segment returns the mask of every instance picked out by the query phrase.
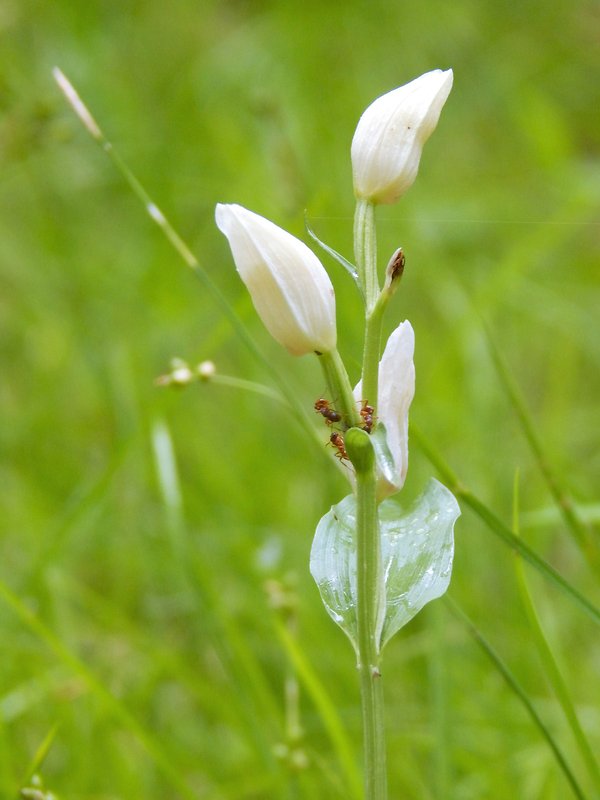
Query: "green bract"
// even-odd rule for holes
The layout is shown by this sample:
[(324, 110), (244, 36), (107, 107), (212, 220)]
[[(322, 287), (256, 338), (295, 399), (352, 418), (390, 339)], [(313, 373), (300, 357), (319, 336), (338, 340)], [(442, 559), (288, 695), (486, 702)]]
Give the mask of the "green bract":
[[(453, 558), (453, 527), (461, 512), (452, 493), (435, 479), (430, 479), (424, 491), (408, 510), (389, 498), (379, 505), (380, 538), (385, 591), (385, 615), (379, 643), (379, 650), (430, 601), (444, 594), (449, 584)], [(310, 568), (328, 613), (347, 635), (357, 651), (356, 578), (356, 500), (354, 495), (348, 495), (322, 518), (317, 527), (311, 553)]]

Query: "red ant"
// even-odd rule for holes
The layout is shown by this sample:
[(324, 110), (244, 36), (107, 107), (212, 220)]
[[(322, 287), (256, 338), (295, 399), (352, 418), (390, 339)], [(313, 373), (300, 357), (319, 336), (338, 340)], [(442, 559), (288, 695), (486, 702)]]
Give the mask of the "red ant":
[(373, 427), (374, 421), (374, 408), (368, 404), (368, 400), (364, 400), (362, 407), (359, 412), (364, 424), (363, 423), (363, 428), (367, 433), (371, 433)]
[(331, 425), (341, 420), (341, 415), (331, 407), (329, 401), (323, 398), (320, 398), (315, 402), (314, 407), (315, 411), (320, 414), (325, 418), (326, 424)]
[(337, 451), (335, 455), (341, 462), (344, 460), (349, 460), (349, 457), (347, 453), (345, 448), (343, 436), (337, 432), (333, 432), (330, 437), (330, 443), (335, 447)]

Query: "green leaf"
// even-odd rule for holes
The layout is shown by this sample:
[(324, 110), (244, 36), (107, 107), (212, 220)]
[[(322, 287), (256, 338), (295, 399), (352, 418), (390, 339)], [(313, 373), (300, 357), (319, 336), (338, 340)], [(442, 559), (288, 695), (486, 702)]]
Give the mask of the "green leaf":
[(454, 495), (442, 484), (432, 478), (408, 511), (404, 511), (396, 501), (390, 499), (383, 502), (379, 508), (382, 544), (382, 557), (385, 580), (386, 602), (386, 612), (381, 641), (381, 648), (429, 602), (444, 594), (450, 582), (454, 548), (453, 533), (454, 523), (460, 515), (460, 509)]
[(348, 495), (323, 516), (317, 526), (310, 555), (310, 571), (318, 587), (327, 612), (349, 637), (356, 651), (357, 648), (356, 587), (356, 503), (354, 495)]
[[(385, 588), (385, 616), (380, 645), (381, 649), (393, 635), (416, 615), (426, 603), (442, 595), (449, 585), (453, 555), (453, 526), (461, 511), (452, 493), (436, 480), (430, 479), (424, 491), (407, 511), (394, 500), (386, 500), (379, 507), (382, 565)], [(356, 577), (356, 503), (354, 495), (348, 495), (325, 515), (318, 524), (311, 552), (310, 568), (328, 613), (346, 634), (357, 650)]]

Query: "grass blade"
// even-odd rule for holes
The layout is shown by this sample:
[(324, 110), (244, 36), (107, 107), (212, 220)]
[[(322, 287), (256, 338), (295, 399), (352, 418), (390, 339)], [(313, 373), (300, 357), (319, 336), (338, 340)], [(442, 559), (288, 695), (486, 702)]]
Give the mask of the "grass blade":
[(555, 584), (587, 613), (600, 626), (600, 610), (582, 594), (565, 578), (547, 562), (518, 537), (482, 502), (467, 489), (437, 451), (432, 446), (417, 427), (411, 424), (411, 435), (431, 463), (438, 471), (443, 480), (454, 495), (472, 510), (496, 536), (533, 566), (548, 580)]
[(356, 767), (356, 758), (349, 740), (335, 707), (331, 701), (323, 685), (299, 646), (290, 633), (280, 621), (275, 620), (274, 625), (276, 633), (294, 667), (299, 678), (318, 711), (325, 727), (337, 753), (338, 759), (345, 773), (348, 785), (353, 797), (359, 799), (362, 795), (362, 779)]
[(59, 727), (59, 723), (55, 723), (50, 729), (40, 744), (35, 753), (30, 764), (29, 764), (22, 782), (23, 786), (27, 785), (34, 774), (38, 772), (46, 758), (56, 736)]
[(191, 553), (185, 550), (185, 544), (189, 539), (182, 500), (182, 492), (173, 444), (168, 426), (164, 422), (155, 421), (152, 432), (154, 462), (166, 516), (166, 525), (170, 533), (174, 557), (187, 588), (195, 599), (199, 591), (206, 597), (215, 619), (221, 630), (223, 639), (227, 644), (231, 654), (232, 667), (247, 679), (260, 706), (264, 719), (277, 720), (277, 725), (281, 725), (281, 711), (259, 661), (247, 645), (244, 636), (226, 606), (212, 571), (206, 564), (203, 554)]
[(81, 679), (92, 693), (100, 698), (116, 719), (135, 736), (151, 759), (175, 792), (181, 797), (187, 800), (198, 800), (198, 795), (182, 776), (174, 763), (170, 754), (165, 751), (160, 743), (147, 731), (118, 698), (114, 696), (75, 654), (71, 652), (49, 628), (30, 610), (10, 588), (0, 581), (0, 597), (12, 610), (22, 623), (27, 628), (53, 652), (57, 659)]
[(111, 160), (130, 188), (143, 205), (148, 216), (155, 223), (183, 261), (186, 266), (190, 268), (216, 302), (221, 311), (230, 323), (235, 333), (247, 348), (253, 357), (266, 371), (274, 381), (294, 412), (296, 419), (306, 432), (312, 435), (312, 428), (308, 414), (301, 404), (296, 394), (282, 377), (276, 367), (260, 350), (230, 303), (213, 281), (208, 273), (133, 172), (121, 157), (106, 136), (70, 82), (58, 67), (53, 68), (54, 79), (75, 113), (91, 136)]
[(509, 686), (522, 703), (527, 712), (554, 754), (557, 762), (572, 790), (574, 795), (580, 800), (586, 800), (586, 797), (568, 764), (560, 748), (546, 725), (539, 715), (525, 691), (508, 667), (468, 617), (453, 600), (447, 597), (446, 602), (454, 615), (461, 620), (474, 640), (494, 664)]
[[(545, 635), (528, 585), (526, 575), (521, 558), (516, 558), (515, 565), (517, 583), (521, 600), (544, 671), (558, 701), (576, 742), (583, 760), (593, 781), (596, 790), (600, 797), (600, 769), (586, 736), (580, 724), (567, 687), (551, 648)], [(516, 535), (520, 535), (518, 517), (518, 473), (515, 477), (514, 497), (513, 529)]]
[(591, 532), (578, 513), (572, 499), (560, 480), (551, 467), (523, 397), (516, 382), (510, 373), (507, 365), (495, 342), (489, 329), (485, 326), (485, 331), (489, 350), (496, 372), (513, 408), (524, 434), (548, 488), (567, 526), (587, 561), (595, 570), (599, 567), (598, 552), (591, 538)]

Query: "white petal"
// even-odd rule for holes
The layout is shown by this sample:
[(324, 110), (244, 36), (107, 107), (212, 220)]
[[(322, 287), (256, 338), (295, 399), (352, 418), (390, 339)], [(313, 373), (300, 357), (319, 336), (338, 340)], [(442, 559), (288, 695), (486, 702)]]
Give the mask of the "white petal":
[(321, 262), (304, 243), (268, 220), (238, 205), (217, 204), (216, 221), (220, 230), (227, 236), (238, 272), (249, 290), (256, 309), (271, 335), (296, 356), (315, 351), (328, 352), (336, 345), (335, 302), (333, 286)]
[(452, 70), (433, 70), (375, 100), (365, 111), (359, 121), (352, 143), (351, 151), (355, 192), (357, 196), (375, 203), (393, 203), (410, 187), (416, 178), (423, 145), (436, 127), (442, 108), (451, 90), (453, 79)]
[(389, 337), (379, 366), (379, 397), (377, 414), (386, 427), (388, 444), (396, 466), (396, 479), (394, 483), (396, 491), (401, 489), (404, 483), (408, 466), (408, 412), (415, 392), (414, 343), (414, 332), (410, 322), (404, 320)]
[[(380, 361), (378, 375), (378, 404), (375, 412), (377, 420), (385, 425), (387, 444), (394, 463), (393, 477), (385, 477), (380, 470), (378, 478), (378, 494), (381, 498), (399, 491), (404, 484), (408, 466), (408, 411), (415, 392), (414, 345), (414, 331), (409, 321), (403, 321), (390, 335)], [(354, 389), (354, 396), (358, 403), (369, 399), (362, 396), (362, 381)]]

